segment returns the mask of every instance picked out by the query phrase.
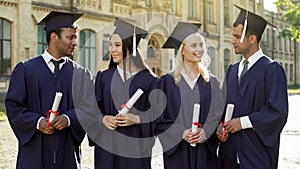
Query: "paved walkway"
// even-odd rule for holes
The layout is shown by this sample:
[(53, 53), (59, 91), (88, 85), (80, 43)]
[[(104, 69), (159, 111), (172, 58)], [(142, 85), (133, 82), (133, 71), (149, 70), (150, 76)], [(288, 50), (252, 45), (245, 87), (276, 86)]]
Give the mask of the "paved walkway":
[[(299, 107), (300, 95), (297, 96), (293, 96), (289, 98), (290, 111), (288, 121), (281, 135), (281, 145), (279, 159), (280, 157), (278, 169), (300, 169), (300, 129), (299, 124), (300, 118)], [(3, 120), (5, 121), (0, 121), (0, 169), (14, 169), (15, 167), (17, 152), (17, 140), (7, 120)], [(82, 169), (93, 169), (93, 148), (89, 147), (87, 140), (85, 137), (82, 147), (82, 154), (83, 158), (82, 165)], [(162, 159), (161, 148), (160, 144), (156, 144), (153, 151), (152, 168), (155, 169), (163, 169)]]

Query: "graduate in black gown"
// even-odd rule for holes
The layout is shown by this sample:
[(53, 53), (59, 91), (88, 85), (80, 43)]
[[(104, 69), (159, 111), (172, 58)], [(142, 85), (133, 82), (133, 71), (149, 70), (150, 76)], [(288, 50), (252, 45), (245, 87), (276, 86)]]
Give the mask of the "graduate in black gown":
[[(153, 89), (157, 87), (157, 80), (145, 65), (139, 52), (136, 47), (141, 39), (146, 37), (147, 33), (146, 31), (116, 17), (115, 24), (116, 27), (110, 38), (110, 53), (111, 57), (108, 69), (100, 72), (97, 75), (95, 84), (96, 98), (99, 107), (103, 115), (103, 123), (105, 126), (101, 132), (101, 137), (95, 140), (91, 139), (90, 144), (95, 146), (95, 169), (132, 169), (151, 168), (151, 150), (154, 143), (153, 131), (152, 116), (152, 108), (149, 99), (149, 95)], [(122, 107), (134, 94), (139, 88), (144, 92), (127, 114), (118, 114)]]
[[(242, 8), (238, 7), (241, 11), (233, 25), (232, 32), (233, 37), (231, 41), (233, 45), (236, 54), (240, 54), (243, 56), (240, 62), (230, 65), (226, 74), (224, 87), (226, 94), (226, 104), (230, 103), (235, 105), (232, 120), (225, 122), (224, 126), (228, 133), (222, 138), (222, 129), (218, 130), (217, 134), (221, 141), (219, 152), (219, 169), (276, 169), (278, 164), (278, 159), (280, 140), (280, 134), (287, 120), (288, 112), (288, 106), (287, 83), (285, 74), (282, 66), (264, 54), (259, 46), (259, 43), (265, 28), (268, 23), (264, 18)], [(246, 27), (244, 23), (246, 18), (248, 23)], [(246, 29), (244, 34), (243, 29)]]
[[(222, 115), (223, 98), (218, 80), (211, 74), (209, 73), (208, 68), (210, 61), (207, 51), (205, 39), (198, 31), (201, 25), (197, 23), (179, 22), (162, 48), (173, 48), (177, 49), (175, 69), (171, 72), (161, 77), (159, 84), (159, 89), (163, 90), (166, 97), (166, 101), (163, 97), (159, 97), (159, 104), (167, 103), (163, 114), (157, 121), (156, 130), (164, 151), (163, 155), (164, 165), (164, 169), (181, 169), (185, 168), (192, 169), (213, 169), (217, 168), (217, 157), (216, 153), (218, 144), (218, 140), (215, 134), (214, 134)], [(199, 121), (193, 121), (193, 110), (195, 102), (200, 104), (200, 110)], [(193, 123), (198, 124), (198, 128), (196, 132), (192, 132), (191, 128)], [(190, 144), (196, 144), (195, 148)]]
[[(47, 36), (48, 47), (43, 54), (23, 62), (17, 63), (11, 76), (10, 84), (6, 98), (5, 104), (9, 122), (18, 140), (18, 154), (16, 168), (21, 169), (31, 169), (35, 168), (42, 169), (54, 169), (79, 168), (80, 158), (80, 145), (85, 135), (85, 133), (81, 126), (76, 114), (75, 105), (79, 106), (83, 104), (90, 109), (96, 102), (86, 97), (94, 93), (94, 90), (89, 90), (90, 93), (84, 93), (85, 89), (93, 88), (93, 81), (90, 72), (79, 65), (70, 59), (77, 44), (76, 39), (76, 34), (77, 28), (72, 25), (82, 14), (75, 14), (56, 12), (50, 12), (39, 24), (44, 25)], [(57, 115), (51, 123), (48, 123), (47, 115), (52, 108), (52, 106), (56, 92), (60, 92), (63, 94), (58, 109)], [(74, 75), (78, 83), (77, 85), (71, 85), (74, 81)], [(81, 108), (80, 112), (85, 112), (84, 107)], [(76, 75), (72, 74), (76, 71)], [(75, 92), (72, 90), (76, 88)]]

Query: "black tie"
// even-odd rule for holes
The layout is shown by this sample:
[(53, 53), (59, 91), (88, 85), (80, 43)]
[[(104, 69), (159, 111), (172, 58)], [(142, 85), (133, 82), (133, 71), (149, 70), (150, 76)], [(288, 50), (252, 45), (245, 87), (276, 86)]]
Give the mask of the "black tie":
[(59, 60), (57, 61), (53, 59), (51, 59), (51, 60), (55, 67), (54, 69), (54, 73), (55, 77), (58, 72), (59, 70), (59, 64), (64, 62), (64, 59)]
[(244, 66), (241, 74), (239, 80), (239, 84), (240, 82), (240, 81), (243, 76), (247, 71), (248, 69), (248, 65), (249, 61), (248, 60), (244, 60)]

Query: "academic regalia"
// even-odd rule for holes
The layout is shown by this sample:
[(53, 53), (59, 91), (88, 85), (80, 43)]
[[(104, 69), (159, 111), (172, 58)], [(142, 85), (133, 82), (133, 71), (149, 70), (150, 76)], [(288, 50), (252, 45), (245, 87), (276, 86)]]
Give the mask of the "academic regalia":
[(277, 63), (264, 56), (263, 56), (249, 69), (241, 79), (240, 85), (238, 85), (238, 67), (239, 63), (229, 66), (226, 76), (226, 103), (231, 103), (235, 105), (232, 119), (248, 115), (254, 128), (244, 129), (236, 133), (232, 134), (229, 133), (229, 138), (227, 141), (220, 144), (219, 153), (220, 163), (219, 165), (220, 169), (231, 169), (236, 168), (237, 162), (237, 155), (240, 162), (240, 169), (275, 169), (277, 168), (280, 138), (280, 134), (287, 120), (288, 110), (287, 87), (285, 74), (281, 66)]
[[(118, 110), (121, 110), (121, 105), (126, 103), (126, 102), (140, 87), (144, 92), (134, 105), (129, 111), (129, 112), (140, 116), (141, 124), (124, 127), (118, 127), (113, 131), (104, 127), (98, 140), (93, 140), (94, 144), (96, 143), (95, 148), (95, 169), (120, 169), (131, 168), (129, 169), (151, 168), (151, 151), (154, 144), (153, 130), (152, 113), (149, 99), (149, 95), (154, 88), (156, 88), (157, 82), (156, 78), (146, 69), (139, 71), (124, 82), (121, 77), (121, 76), (116, 67), (98, 73), (97, 75), (95, 84), (96, 98), (98, 105), (103, 115), (110, 115), (114, 116), (118, 114)], [(149, 138), (148, 142), (141, 139), (135, 141), (131, 140), (132, 137), (134, 139), (139, 138)]]
[[(157, 125), (156, 130), (164, 151), (163, 157), (164, 161), (164, 167), (167, 169), (180, 169), (184, 168), (195, 169), (213, 169), (217, 167), (217, 157), (216, 152), (218, 144), (215, 134), (215, 130), (220, 120), (222, 113), (223, 98), (221, 92), (218, 81), (215, 77), (211, 76), (208, 83), (203, 80), (202, 76), (199, 76), (193, 89), (192, 90), (186, 81), (182, 76), (177, 86), (176, 84), (175, 86), (174, 79), (171, 74), (167, 74), (162, 76), (159, 82), (159, 89), (163, 90), (166, 97), (166, 107), (164, 113), (157, 121)], [(193, 107), (194, 103), (200, 103), (200, 112), (199, 123), (201, 123), (206, 133), (207, 139), (204, 143), (197, 143), (196, 147), (192, 147), (189, 143), (182, 139), (182, 136), (185, 130), (191, 128), (193, 121), (192, 122), (193, 112)], [(159, 104), (163, 103), (163, 100), (159, 100)]]
[[(65, 56), (64, 58), (66, 62), (56, 76), (51, 71), (41, 55), (27, 61), (17, 64), (12, 74), (9, 88), (5, 102), (8, 118), (12, 128), (19, 142), (18, 146), (19, 150), (16, 168), (21, 169), (36, 168), (51, 169), (55, 168), (59, 169), (72, 168), (77, 168), (77, 164), (80, 160), (79, 156), (80, 152), (80, 145), (85, 135), (85, 133), (79, 122), (74, 108), (81, 105), (84, 101), (88, 100), (80, 91), (72, 92), (73, 86), (72, 84), (74, 75), (82, 84), (92, 84), (91, 75), (88, 71), (77, 64)], [(70, 126), (60, 131), (55, 130), (53, 134), (49, 135), (42, 134), (37, 128), (37, 122), (42, 117), (46, 117), (47, 111), (51, 109), (56, 91), (64, 93), (57, 111), (61, 114), (66, 114), (70, 120)], [(85, 102), (87, 107), (92, 107), (89, 102)], [(80, 89), (90, 88), (86, 86), (81, 86)], [(77, 89), (80, 84), (75, 84)], [(73, 75), (74, 71), (78, 73)], [(78, 99), (79, 95), (82, 100)]]

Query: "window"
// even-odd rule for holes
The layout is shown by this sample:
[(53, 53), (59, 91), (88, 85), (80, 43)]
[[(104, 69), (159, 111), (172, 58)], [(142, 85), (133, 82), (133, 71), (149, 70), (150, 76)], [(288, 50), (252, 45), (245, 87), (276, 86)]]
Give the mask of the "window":
[(266, 35), (266, 40), (267, 46), (270, 46), (269, 41), (270, 43), (269, 37), (270, 39), (270, 30), (271, 29), (267, 28)]
[(279, 34), (278, 41), (279, 51), (282, 51), (282, 43), (281, 36)]
[(224, 25), (229, 27), (230, 25), (230, 18), (229, 20), (230, 16), (229, 1), (230, 0), (224, 0)]
[(103, 50), (102, 57), (103, 55), (103, 60), (109, 60), (110, 58), (109, 45), (109, 41), (105, 40), (102, 41), (103, 45)]
[(155, 6), (155, 0), (146, 0), (146, 6), (154, 8)]
[(287, 37), (284, 37), (284, 51), (287, 51), (287, 39), (286, 41)]
[(192, 18), (196, 18), (196, 0), (189, 0), (189, 17)]
[(289, 64), (285, 63), (285, 67), (284, 68), (286, 76), (287, 76), (288, 70), (288, 65)]
[(229, 49), (225, 49), (224, 52), (224, 71), (226, 72), (227, 69), (230, 63), (230, 50)]
[(175, 0), (171, 1), (172, 5), (172, 13), (175, 14), (176, 14), (177, 9), (176, 11), (177, 7), (177, 2), (178, 1)]
[(205, 8), (206, 12), (206, 20), (213, 23), (214, 21), (213, 17), (214, 19), (213, 12), (213, 1), (211, 0), (205, 0), (206, 3), (205, 4), (206, 10)]
[(11, 36), (11, 23), (6, 20), (0, 18), (0, 75), (6, 76), (11, 75)]
[(46, 31), (44, 30), (44, 26), (42, 25), (38, 25), (38, 54), (40, 54), (44, 53), (44, 50), (48, 47), (46, 35)]
[(290, 81), (293, 81), (293, 75), (294, 77), (293, 72), (294, 72), (293, 69), (293, 64), (290, 64)]
[(96, 73), (96, 35), (93, 31), (85, 29), (85, 30), (80, 31), (80, 53), (80, 64), (85, 67), (89, 69), (92, 73), (94, 76)]
[(208, 50), (208, 54), (211, 59), (211, 63), (209, 67), (209, 71), (210, 70), (212, 74), (215, 74), (215, 64), (214, 66), (215, 60), (214, 62), (215, 54), (215, 49), (213, 47), (209, 47)]

